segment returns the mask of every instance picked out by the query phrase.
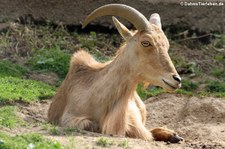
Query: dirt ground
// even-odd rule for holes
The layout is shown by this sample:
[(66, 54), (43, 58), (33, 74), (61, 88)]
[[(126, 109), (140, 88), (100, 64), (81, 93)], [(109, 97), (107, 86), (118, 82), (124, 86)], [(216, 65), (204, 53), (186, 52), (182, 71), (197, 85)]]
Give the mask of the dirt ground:
[[(178, 144), (168, 144), (164, 142), (158, 142), (154, 141), (152, 142), (115, 136), (105, 136), (101, 134), (89, 132), (88, 131), (74, 132), (67, 134), (62, 132), (55, 135), (50, 135), (49, 131), (44, 129), (41, 124), (46, 124), (47, 110), (52, 100), (45, 100), (27, 105), (17, 103), (19, 110), (19, 114), (29, 123), (29, 127), (10, 130), (10, 132), (14, 134), (29, 133), (33, 132), (43, 134), (47, 138), (58, 141), (64, 145), (70, 144), (73, 139), (75, 148), (83, 148), (87, 147), (92, 148), (96, 147), (96, 142), (97, 139), (101, 136), (107, 137), (113, 142), (118, 142), (122, 140), (127, 140), (129, 148), (136, 149), (166, 149), (164, 148), (173, 149), (225, 149), (225, 100), (217, 98), (209, 97), (204, 98), (190, 97), (182, 95), (170, 94), (164, 94), (147, 99), (145, 102), (147, 110), (147, 122), (146, 127), (149, 128), (163, 126), (174, 130), (186, 140)], [(113, 144), (107, 148), (122, 148), (117, 145)], [(64, 128), (57, 128), (59, 132)], [(102, 147), (98, 146), (98, 149)]]

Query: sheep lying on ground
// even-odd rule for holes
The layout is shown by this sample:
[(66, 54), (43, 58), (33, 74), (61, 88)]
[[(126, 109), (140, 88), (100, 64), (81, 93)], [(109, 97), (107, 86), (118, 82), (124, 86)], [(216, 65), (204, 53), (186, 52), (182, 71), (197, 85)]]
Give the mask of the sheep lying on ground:
[(88, 53), (82, 50), (75, 53), (71, 60), (69, 72), (54, 98), (49, 109), (48, 116), (49, 121), (56, 124), (67, 127), (83, 129), (106, 134), (119, 135), (125, 135), (129, 137), (140, 138), (146, 140), (160, 140), (174, 142), (178, 142), (182, 139), (171, 130), (160, 127), (149, 130), (145, 128), (146, 116), (146, 109), (144, 104), (136, 92), (136, 87), (139, 82), (147, 82), (153, 85), (160, 86), (169, 92), (173, 91), (181, 86), (181, 80), (168, 54), (169, 43), (162, 30), (160, 18), (158, 14), (152, 14), (149, 21), (139, 12), (135, 9), (126, 5), (116, 4), (110, 4), (101, 7), (92, 12), (84, 21), (83, 28), (91, 21), (98, 17), (108, 15), (120, 16), (128, 20), (135, 26), (137, 30), (133, 32), (130, 31), (113, 16), (114, 23), (120, 34), (124, 38), (125, 42), (118, 50), (117, 54), (112, 61), (104, 63), (99, 63)]

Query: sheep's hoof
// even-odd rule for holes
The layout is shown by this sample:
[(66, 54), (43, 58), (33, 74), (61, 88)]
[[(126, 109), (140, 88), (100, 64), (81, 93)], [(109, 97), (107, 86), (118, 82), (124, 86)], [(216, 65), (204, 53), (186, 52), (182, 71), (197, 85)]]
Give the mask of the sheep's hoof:
[(179, 143), (179, 142), (184, 140), (183, 138), (179, 136), (172, 130), (162, 127), (159, 127), (155, 128), (149, 131), (151, 132), (153, 137), (154, 137), (154, 140), (159, 141), (164, 141), (170, 144), (171, 143)]
[(185, 140), (183, 138), (177, 135), (174, 135), (170, 137), (168, 142), (173, 143), (180, 143), (178, 142)]

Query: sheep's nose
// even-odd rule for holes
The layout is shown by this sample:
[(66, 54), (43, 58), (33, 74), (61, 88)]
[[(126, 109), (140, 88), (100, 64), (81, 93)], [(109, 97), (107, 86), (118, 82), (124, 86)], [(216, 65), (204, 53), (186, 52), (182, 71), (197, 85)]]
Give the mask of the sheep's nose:
[(180, 83), (181, 83), (181, 78), (177, 75), (173, 75), (173, 79)]

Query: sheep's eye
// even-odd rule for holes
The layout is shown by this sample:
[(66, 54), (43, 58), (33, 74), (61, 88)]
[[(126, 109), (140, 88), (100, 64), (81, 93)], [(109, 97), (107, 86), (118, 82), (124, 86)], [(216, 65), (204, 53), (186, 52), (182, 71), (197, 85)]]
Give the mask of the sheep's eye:
[(147, 47), (151, 46), (151, 45), (149, 41), (142, 41), (141, 43), (143, 47)]

